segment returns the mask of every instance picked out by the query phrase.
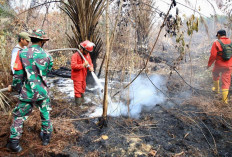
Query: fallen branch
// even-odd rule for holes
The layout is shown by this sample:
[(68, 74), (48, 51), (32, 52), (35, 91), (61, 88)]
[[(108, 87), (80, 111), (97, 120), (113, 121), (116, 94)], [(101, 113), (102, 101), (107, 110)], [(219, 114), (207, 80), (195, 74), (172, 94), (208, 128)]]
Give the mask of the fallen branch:
[(88, 117), (84, 118), (70, 119), (66, 119), (60, 120), (62, 119), (55, 120), (51, 120), (54, 121), (74, 121), (87, 120), (98, 118), (102, 117), (103, 116), (98, 116), (96, 117)]

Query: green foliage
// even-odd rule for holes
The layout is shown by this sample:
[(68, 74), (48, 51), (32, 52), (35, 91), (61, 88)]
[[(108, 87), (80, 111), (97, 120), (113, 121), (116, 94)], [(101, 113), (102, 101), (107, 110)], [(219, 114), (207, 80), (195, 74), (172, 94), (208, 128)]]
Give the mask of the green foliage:
[(193, 30), (194, 31), (198, 32), (199, 24), (199, 18), (198, 18), (193, 15), (188, 19), (187, 20), (186, 24), (187, 26), (187, 33), (189, 36), (193, 34)]
[[(189, 48), (185, 41), (185, 34), (192, 37), (192, 36), (194, 32), (198, 32), (199, 28), (199, 18), (193, 15), (185, 20), (186, 22), (187, 30), (183, 30), (183, 24), (182, 20), (177, 13), (176, 17), (174, 17), (171, 15), (168, 16), (166, 24), (166, 30), (168, 34), (175, 37), (176, 41), (176, 48), (177, 48), (180, 55), (179, 56), (174, 63), (174, 66), (176, 66), (180, 64), (180, 61), (182, 61), (186, 53), (186, 51)], [(187, 17), (185, 16), (184, 16), (185, 18)]]
[(11, 18), (15, 17), (15, 12), (9, 5), (5, 3), (1, 3), (0, 6), (0, 17), (3, 18)]

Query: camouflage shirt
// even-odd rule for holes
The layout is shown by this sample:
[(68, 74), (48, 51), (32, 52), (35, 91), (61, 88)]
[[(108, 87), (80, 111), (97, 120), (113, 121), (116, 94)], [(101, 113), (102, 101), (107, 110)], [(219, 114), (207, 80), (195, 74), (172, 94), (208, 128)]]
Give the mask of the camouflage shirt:
[(47, 53), (38, 45), (32, 45), (31, 47), (24, 49), (21, 51), (19, 51), (19, 58), (21, 62), (22, 66), (22, 70), (15, 70), (15, 73), (13, 77), (13, 81), (12, 88), (13, 86), (13, 91), (17, 91), (20, 93), (18, 98), (22, 101), (27, 101), (27, 102), (43, 100), (47, 98), (48, 98), (48, 90), (46, 78), (48, 73), (51, 69), (53, 64), (53, 60), (51, 56)]

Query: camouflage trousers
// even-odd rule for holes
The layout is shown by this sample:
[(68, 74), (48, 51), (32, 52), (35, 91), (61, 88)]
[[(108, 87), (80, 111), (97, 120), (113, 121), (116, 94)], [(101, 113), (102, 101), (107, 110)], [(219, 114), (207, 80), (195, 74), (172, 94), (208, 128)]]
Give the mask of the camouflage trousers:
[(10, 138), (17, 139), (18, 139), (22, 136), (23, 128), (23, 124), (24, 122), (28, 117), (32, 111), (34, 105), (39, 108), (40, 112), (41, 120), (41, 131), (45, 133), (51, 133), (53, 129), (50, 119), (50, 114), (51, 108), (50, 99), (45, 99), (35, 102), (31, 102), (19, 101), (19, 102), (15, 108), (14, 107), (13, 114), (14, 118), (13, 123), (10, 128)]

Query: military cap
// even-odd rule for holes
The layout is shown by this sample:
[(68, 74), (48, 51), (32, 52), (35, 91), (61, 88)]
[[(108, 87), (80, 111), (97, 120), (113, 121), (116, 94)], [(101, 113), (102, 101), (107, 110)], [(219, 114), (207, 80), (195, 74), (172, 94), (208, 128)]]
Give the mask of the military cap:
[(19, 37), (25, 39), (29, 42), (31, 41), (30, 36), (29, 38), (30, 35), (26, 32), (22, 32), (18, 34)]
[(38, 30), (33, 30), (30, 36), (31, 38), (35, 38), (47, 41), (50, 39), (48, 37), (47, 39), (46, 33), (42, 30), (40, 29), (36, 29)]

